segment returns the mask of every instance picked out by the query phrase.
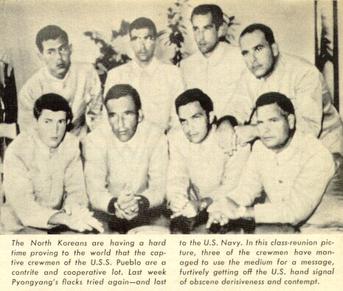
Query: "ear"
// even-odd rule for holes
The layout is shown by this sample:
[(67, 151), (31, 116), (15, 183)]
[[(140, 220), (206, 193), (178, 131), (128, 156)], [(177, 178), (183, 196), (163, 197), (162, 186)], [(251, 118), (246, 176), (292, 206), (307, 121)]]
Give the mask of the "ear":
[(142, 122), (144, 118), (144, 115), (142, 110), (140, 110), (142, 109), (138, 110), (138, 122)]
[(276, 43), (274, 43), (271, 45), (273, 56), (276, 57), (279, 55), (279, 51), (278, 44)]
[(72, 44), (68, 44), (68, 48), (70, 52), (70, 56), (71, 55), (73, 51), (72, 46)]
[(209, 113), (209, 123), (212, 124), (213, 124), (215, 116), (214, 112), (212, 111), (210, 112)]
[(224, 22), (223, 24), (219, 26), (218, 31), (218, 38), (220, 38), (224, 36), (225, 36), (227, 28), (226, 29)]
[(296, 122), (295, 118), (295, 115), (293, 114), (289, 114), (287, 117), (289, 126), (291, 130), (294, 130), (295, 128), (295, 120)]

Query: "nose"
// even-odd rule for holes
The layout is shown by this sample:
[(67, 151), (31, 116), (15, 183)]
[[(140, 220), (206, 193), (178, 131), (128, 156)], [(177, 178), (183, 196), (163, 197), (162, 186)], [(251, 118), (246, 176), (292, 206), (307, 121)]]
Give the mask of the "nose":
[(118, 128), (120, 129), (124, 129), (125, 127), (125, 121), (123, 116), (122, 116), (118, 118)]

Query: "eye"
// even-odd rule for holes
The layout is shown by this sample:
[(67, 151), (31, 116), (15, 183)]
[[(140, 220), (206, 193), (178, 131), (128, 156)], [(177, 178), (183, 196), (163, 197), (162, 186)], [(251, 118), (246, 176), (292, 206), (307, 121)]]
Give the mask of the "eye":
[(255, 49), (255, 51), (259, 52), (263, 50), (261, 49), (265, 48), (261, 45), (258, 45)]

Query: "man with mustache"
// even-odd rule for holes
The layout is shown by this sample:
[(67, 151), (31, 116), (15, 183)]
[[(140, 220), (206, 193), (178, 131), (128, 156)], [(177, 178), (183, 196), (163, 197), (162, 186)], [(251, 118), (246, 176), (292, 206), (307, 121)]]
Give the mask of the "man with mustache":
[(105, 87), (105, 94), (113, 85), (120, 84), (129, 84), (136, 88), (141, 97), (144, 115), (146, 120), (158, 126), (164, 130), (168, 130), (173, 124), (172, 119), (176, 119), (176, 117), (171, 118), (172, 106), (175, 99), (184, 89), (184, 85), (178, 68), (170, 64), (165, 64), (159, 61), (155, 56), (155, 51), (157, 40), (157, 30), (155, 24), (151, 19), (141, 17), (134, 20), (130, 25), (129, 30), (130, 42), (133, 53), (133, 60), (129, 63), (113, 69), (108, 74)]
[(91, 64), (73, 63), (71, 61), (72, 46), (69, 42), (67, 33), (59, 27), (55, 25), (48, 25), (40, 30), (36, 36), (36, 42), (39, 56), (45, 65), (28, 80), (21, 90), (19, 97), (18, 120), (21, 131), (28, 131), (32, 126), (33, 122), (32, 111), (35, 100), (40, 96), (44, 94), (53, 92), (62, 96), (68, 101), (72, 109), (74, 117), (72, 121), (73, 128), (71, 132), (77, 136), (85, 136), (89, 128), (93, 126), (92, 119), (99, 117), (101, 112), (102, 102), (101, 85), (97, 73)]

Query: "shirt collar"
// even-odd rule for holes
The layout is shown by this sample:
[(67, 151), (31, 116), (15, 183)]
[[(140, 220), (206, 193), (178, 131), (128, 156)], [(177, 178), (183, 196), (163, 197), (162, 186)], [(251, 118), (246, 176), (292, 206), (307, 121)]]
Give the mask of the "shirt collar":
[(290, 143), (289, 143), (287, 147), (280, 152), (278, 153), (273, 152), (275, 151), (270, 150), (275, 157), (280, 163), (290, 161), (293, 157), (299, 150), (298, 150), (301, 145), (301, 141), (302, 139), (297, 132), (295, 132)]
[(46, 66), (43, 69), (44, 74), (46, 78), (51, 80), (55, 82), (64, 82), (68, 77), (70, 73), (72, 67), (72, 63), (71, 63), (69, 68), (66, 74), (63, 79), (60, 79), (55, 77), (51, 74)]
[(227, 45), (222, 42), (219, 42), (212, 53), (211, 53), (209, 57), (205, 57), (200, 51), (197, 52), (201, 55), (202, 59), (213, 65), (214, 65), (218, 64), (223, 61), (225, 50), (225, 46)]
[(145, 72), (151, 75), (154, 73), (157, 68), (158, 64), (158, 62), (155, 57), (153, 57), (150, 63), (145, 67), (141, 67), (138, 62), (135, 58), (133, 58), (132, 63), (133, 69), (136, 71), (141, 72)]

